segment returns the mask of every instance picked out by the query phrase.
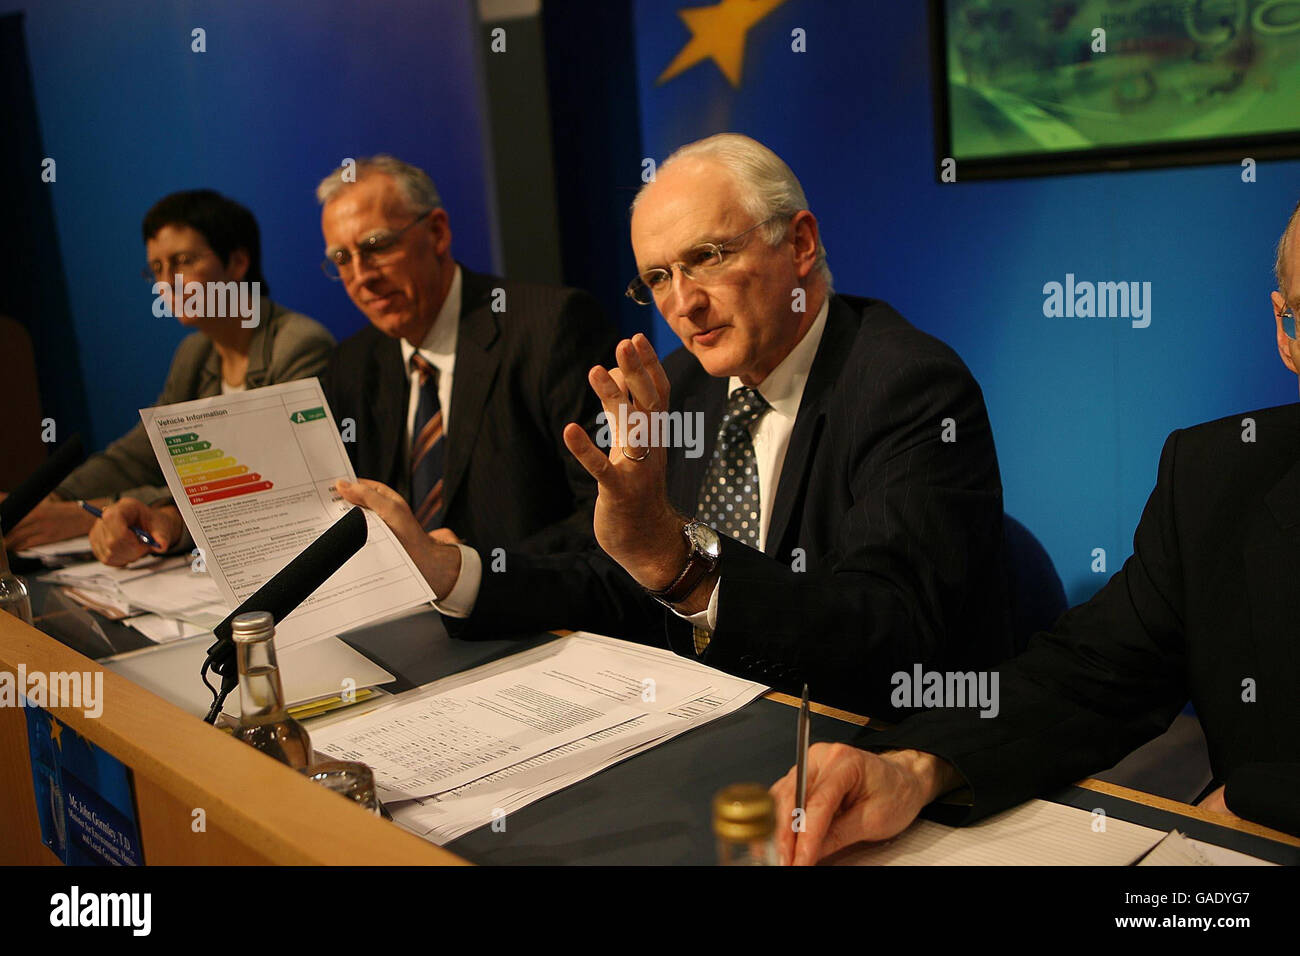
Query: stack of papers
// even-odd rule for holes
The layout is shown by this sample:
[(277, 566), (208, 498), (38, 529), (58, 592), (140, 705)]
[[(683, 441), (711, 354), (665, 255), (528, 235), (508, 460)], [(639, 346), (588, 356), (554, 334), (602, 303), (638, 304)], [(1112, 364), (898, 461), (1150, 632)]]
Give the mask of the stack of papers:
[(311, 725), (314, 749), (330, 758), (361, 761), (371, 766), (384, 801), (397, 824), (440, 845), (693, 728), (739, 709), (766, 691), (767, 687), (731, 676), (664, 650), (585, 633), (579, 633), (404, 694), (365, 714)]
[(72, 562), (84, 560), (92, 554), (92, 549), (87, 535), (31, 547), (17, 552), (18, 556), (38, 560), (48, 566), (57, 567)]
[[(92, 560), (47, 573), (40, 579), (62, 586), (72, 599), (114, 619), (130, 618), (129, 622), (152, 640), (161, 643), (209, 631), (228, 614), (228, 606), (208, 574), (194, 570), (187, 556), (170, 557), (148, 556), (119, 569)], [(142, 611), (150, 613), (136, 617)]]

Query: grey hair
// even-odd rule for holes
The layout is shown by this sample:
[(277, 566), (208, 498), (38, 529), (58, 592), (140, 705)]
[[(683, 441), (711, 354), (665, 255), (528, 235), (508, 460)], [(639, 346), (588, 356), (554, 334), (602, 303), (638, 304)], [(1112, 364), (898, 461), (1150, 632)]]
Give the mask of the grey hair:
[[(684, 145), (668, 156), (658, 168), (661, 172), (682, 159), (701, 159), (717, 162), (731, 173), (739, 189), (741, 204), (756, 222), (774, 219), (759, 231), (770, 245), (775, 246), (784, 238), (791, 218), (798, 212), (808, 209), (808, 202), (800, 182), (786, 163), (776, 154), (762, 143), (741, 134), (721, 133)], [(824, 278), (829, 288), (832, 284), (832, 276), (826, 260), (826, 250), (818, 234), (815, 268)], [(633, 212), (650, 183), (641, 187), (631, 205)]]
[(1289, 251), (1292, 234), (1296, 231), (1297, 225), (1300, 221), (1300, 203), (1297, 203), (1278, 242), (1276, 251), (1275, 274), (1278, 290), (1287, 298), (1286, 277), (1286, 258)]
[[(340, 191), (360, 180), (370, 173), (382, 173), (393, 179), (410, 208), (412, 215), (443, 207), (442, 202), (433, 181), (423, 170), (387, 154), (380, 154), (355, 160), (355, 166), (341, 165), (320, 182), (316, 190), (316, 197), (322, 206), (334, 199)], [(350, 175), (350, 179), (344, 180), (345, 172)]]

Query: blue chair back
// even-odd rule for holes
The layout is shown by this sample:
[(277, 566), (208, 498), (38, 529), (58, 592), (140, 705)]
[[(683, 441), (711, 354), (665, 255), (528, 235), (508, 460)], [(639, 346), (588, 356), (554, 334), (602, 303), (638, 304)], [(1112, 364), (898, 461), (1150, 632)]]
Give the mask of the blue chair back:
[(1033, 634), (1050, 628), (1067, 606), (1064, 587), (1051, 559), (1042, 545), (1027, 528), (1009, 515), (1004, 514), (1004, 534), (1011, 612), (1010, 616), (1015, 653), (1023, 652)]

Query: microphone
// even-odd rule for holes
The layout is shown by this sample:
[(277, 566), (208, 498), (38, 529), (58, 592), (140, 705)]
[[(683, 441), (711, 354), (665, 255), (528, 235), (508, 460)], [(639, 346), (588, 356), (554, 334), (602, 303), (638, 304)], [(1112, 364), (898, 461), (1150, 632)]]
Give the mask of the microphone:
[(74, 434), (60, 445), (34, 472), (0, 503), (0, 532), (8, 533), (60, 484), (84, 460), (84, 449), (80, 434)]
[[(234, 644), (231, 638), (233, 621), (240, 614), (257, 611), (270, 612), (277, 624), (290, 614), (359, 550), (367, 541), (367, 523), (363, 508), (353, 507), (213, 629), (217, 640), (208, 650), (200, 675), (214, 696), (214, 703), (205, 720), (214, 724), (228, 695), (239, 684)], [(217, 690), (207, 680), (209, 668), (221, 676), (221, 690)]]

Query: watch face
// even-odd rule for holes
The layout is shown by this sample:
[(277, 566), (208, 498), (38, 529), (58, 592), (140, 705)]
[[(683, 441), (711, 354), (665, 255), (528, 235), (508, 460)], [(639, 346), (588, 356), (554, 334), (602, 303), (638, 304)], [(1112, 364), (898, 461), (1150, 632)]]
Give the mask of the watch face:
[(688, 525), (687, 532), (695, 548), (714, 559), (720, 555), (720, 540), (716, 531), (711, 527), (701, 522), (696, 521)]

